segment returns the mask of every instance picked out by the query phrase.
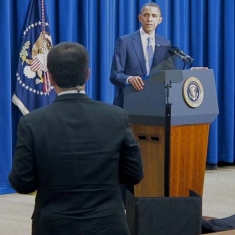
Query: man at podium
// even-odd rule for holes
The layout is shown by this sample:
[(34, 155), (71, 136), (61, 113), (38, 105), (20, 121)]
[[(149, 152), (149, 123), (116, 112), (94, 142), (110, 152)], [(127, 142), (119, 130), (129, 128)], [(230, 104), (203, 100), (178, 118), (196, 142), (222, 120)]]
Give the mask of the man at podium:
[[(130, 84), (137, 90), (141, 90), (145, 87), (142, 78), (147, 76), (152, 68), (166, 60), (168, 52), (166, 46), (170, 46), (170, 40), (167, 39), (158, 34), (155, 33), (155, 30), (159, 24), (161, 24), (163, 19), (161, 15), (161, 9), (159, 5), (153, 2), (148, 3), (144, 4), (138, 17), (141, 24), (141, 28), (133, 33), (123, 36), (117, 39), (115, 50), (113, 57), (110, 78), (111, 83), (116, 86), (116, 93), (113, 104), (123, 108), (124, 90), (126, 84)], [(162, 46), (165, 46), (164, 50), (162, 50)]]
[[(148, 76), (150, 72), (151, 68), (155, 67), (159, 64), (166, 59), (168, 51), (166, 50), (158, 50), (162, 46), (170, 46), (170, 40), (167, 39), (158, 34), (155, 33), (156, 28), (161, 23), (163, 19), (161, 13), (161, 9), (159, 5), (153, 2), (148, 3), (144, 4), (138, 17), (141, 24), (141, 28), (133, 33), (123, 36), (117, 39), (115, 50), (113, 57), (111, 69), (110, 79), (111, 83), (116, 86), (116, 94), (114, 99), (113, 104), (123, 108), (124, 96), (124, 89), (127, 84), (131, 84), (136, 90), (143, 90), (144, 85), (142, 78)], [(125, 193), (126, 187), (123, 185), (122, 190), (123, 200), (125, 205)]]

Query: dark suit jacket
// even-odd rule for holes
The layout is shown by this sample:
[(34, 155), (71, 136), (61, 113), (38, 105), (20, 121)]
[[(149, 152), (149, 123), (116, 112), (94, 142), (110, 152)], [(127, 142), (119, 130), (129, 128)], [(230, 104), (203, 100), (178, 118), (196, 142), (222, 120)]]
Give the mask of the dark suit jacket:
[(18, 126), (18, 139), (12, 168), (9, 178), (12, 187), (19, 193), (27, 194), (37, 190), (34, 212), (32, 216), (33, 222), (33, 235), (43, 235), (63, 234), (100, 235), (125, 235), (129, 234), (119, 186), (120, 182), (124, 183), (137, 184), (143, 178), (142, 162), (138, 145), (132, 133), (125, 111), (118, 107), (91, 100), (84, 94), (68, 94), (57, 97), (54, 103), (46, 107), (36, 110), (20, 119)]
[[(126, 83), (127, 78), (130, 76), (139, 76), (143, 78), (147, 75), (146, 66), (140, 33), (140, 30), (135, 32), (118, 38), (116, 45), (112, 63), (110, 79), (111, 83), (116, 86), (116, 95), (114, 100), (114, 104), (120, 107), (123, 107), (124, 90)], [(155, 44), (156, 44), (152, 66), (152, 68), (166, 60), (168, 51), (166, 47), (161, 47), (171, 45), (169, 40), (155, 33)]]

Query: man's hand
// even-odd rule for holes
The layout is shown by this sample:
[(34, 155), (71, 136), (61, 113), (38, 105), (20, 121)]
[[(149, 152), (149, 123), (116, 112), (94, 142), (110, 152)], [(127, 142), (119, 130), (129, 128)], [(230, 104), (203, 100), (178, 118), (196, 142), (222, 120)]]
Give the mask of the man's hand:
[(144, 86), (144, 83), (141, 77), (137, 76), (131, 76), (130, 78), (129, 76), (128, 83), (129, 83), (133, 86), (135, 90), (142, 90)]

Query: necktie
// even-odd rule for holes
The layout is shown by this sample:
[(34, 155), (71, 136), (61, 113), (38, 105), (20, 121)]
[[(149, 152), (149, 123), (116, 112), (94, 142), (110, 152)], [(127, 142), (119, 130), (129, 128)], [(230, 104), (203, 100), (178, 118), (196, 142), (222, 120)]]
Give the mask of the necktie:
[(149, 73), (152, 65), (153, 57), (153, 49), (151, 43), (151, 38), (150, 37), (146, 40), (148, 40), (147, 47), (147, 53), (149, 65), (149, 71), (148, 69)]

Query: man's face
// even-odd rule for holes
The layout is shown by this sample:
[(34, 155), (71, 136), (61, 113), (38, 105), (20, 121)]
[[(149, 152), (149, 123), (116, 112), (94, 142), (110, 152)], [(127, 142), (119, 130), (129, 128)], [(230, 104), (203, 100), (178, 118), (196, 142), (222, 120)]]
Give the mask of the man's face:
[(147, 33), (150, 34), (155, 31), (156, 27), (162, 22), (161, 12), (160, 11), (157, 7), (147, 6), (143, 9), (143, 10), (141, 14), (139, 14), (139, 21), (141, 22), (143, 30)]

